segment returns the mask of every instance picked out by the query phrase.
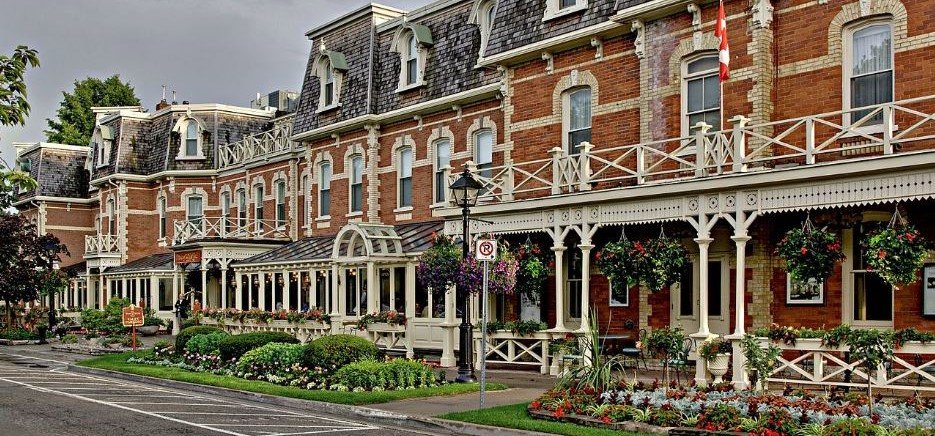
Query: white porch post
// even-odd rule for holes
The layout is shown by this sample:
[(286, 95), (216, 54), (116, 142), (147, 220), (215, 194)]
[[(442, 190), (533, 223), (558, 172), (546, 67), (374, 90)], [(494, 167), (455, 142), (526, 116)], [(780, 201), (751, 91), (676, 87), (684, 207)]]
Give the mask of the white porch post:
[(221, 268), (220, 289), (221, 290), (220, 307), (225, 310), (228, 306), (227, 283), (227, 273), (228, 269), (225, 265), (225, 267)]
[(440, 366), (445, 367), (452, 367), (456, 365), (456, 358), (454, 353), (455, 339), (455, 331), (458, 325), (455, 315), (456, 311), (455, 306), (455, 292), (452, 288), (444, 292), (445, 304), (445, 320), (442, 326), (445, 330), (443, 338), (443, 352), (440, 361)]
[[(367, 313), (372, 313), (379, 310), (376, 299), (379, 295), (379, 285), (376, 274), (375, 262), (367, 262), (367, 289), (366, 293), (367, 297)], [(359, 316), (363, 316), (364, 314), (357, 313)]]
[(261, 273), (258, 274), (259, 291), (258, 294), (258, 304), (260, 309), (266, 311), (266, 273)]
[(321, 308), (325, 308), (322, 304), (323, 302), (318, 301), (317, 297), (318, 293), (318, 288), (317, 271), (310, 268), (308, 271), (308, 278), (310, 282), (308, 298), (309, 304), (310, 309), (316, 307)]
[[(699, 310), (698, 314), (699, 324), (699, 331), (691, 336), (698, 345), (710, 335), (708, 319), (708, 268), (709, 258), (708, 251), (712, 240), (707, 232), (701, 234), (694, 241), (698, 244), (699, 250), (698, 274), (699, 280)], [(703, 385), (707, 383), (707, 366), (705, 360), (699, 356), (696, 362), (696, 383)]]
[(236, 309), (241, 310), (244, 308), (243, 303), (243, 275), (240, 271), (235, 271), (235, 284), (234, 288), (235, 292), (235, 304)]
[[(91, 282), (92, 284), (90, 273), (88, 272), (85, 278), (87, 292), (88, 298), (88, 304), (87, 304), (89, 308), (97, 308), (98, 304), (97, 295), (92, 295), (92, 291)], [(95, 300), (92, 305), (92, 299)]]
[(107, 299), (105, 287), (105, 283), (104, 276), (99, 273), (98, 278), (99, 290), (98, 288), (100, 299), (100, 309), (103, 309), (106, 304)]
[(340, 269), (337, 263), (331, 265), (331, 287), (332, 303), (331, 314), (332, 322), (331, 324), (333, 333), (339, 333), (341, 330), (342, 309), (344, 304), (340, 297), (341, 295), (340, 289), (342, 281), (340, 280), (339, 273)]
[(746, 244), (751, 238), (744, 229), (741, 233), (739, 229), (731, 239), (735, 242), (736, 250), (735, 291), (735, 326), (733, 334), (726, 336), (733, 343), (732, 356), (732, 381), (736, 389), (745, 389), (749, 386), (749, 382), (746, 367), (746, 360), (740, 346), (740, 340), (745, 336), (745, 289), (746, 281), (745, 270)]
[(291, 279), (287, 270), (283, 270), (281, 274), (283, 283), (282, 288), (282, 306), (283, 310), (289, 310), (290, 306), (291, 299), (290, 295)]
[(578, 244), (582, 254), (582, 277), (581, 282), (582, 286), (581, 305), (581, 324), (579, 330), (586, 333), (590, 327), (590, 323), (589, 319), (590, 313), (589, 301), (590, 297), (590, 252), (594, 247), (589, 243)]
[(566, 247), (560, 242), (556, 242), (552, 249), (554, 253), (555, 265), (555, 326), (553, 330), (557, 332), (565, 332), (565, 313), (564, 290), (565, 287), (563, 261), (564, 263), (564, 254)]
[(209, 307), (208, 301), (209, 303), (207, 288), (207, 263), (202, 259), (201, 270), (201, 280), (202, 302), (202, 307), (205, 308)]
[(149, 282), (149, 299), (148, 306), (154, 310), (158, 310), (159, 309), (158, 305), (159, 279), (157, 276), (151, 274)]
[[(124, 299), (129, 299), (129, 286), (128, 281), (125, 277), (123, 280), (122, 278), (122, 286), (120, 292), (120, 297)], [(132, 300), (131, 303), (133, 303)]]
[[(297, 270), (293, 272), (296, 274), (296, 286), (297, 292), (296, 311), (302, 311), (303, 293), (306, 291), (303, 285), (302, 276), (302, 272)], [(305, 300), (309, 302), (311, 301), (307, 295)], [(310, 309), (312, 304), (309, 304)]]
[[(416, 270), (416, 264), (413, 262), (406, 263), (404, 291), (405, 299), (405, 312), (408, 318), (413, 318), (416, 316), (415, 302)], [(406, 330), (406, 340), (407, 358), (411, 358), (414, 356), (413, 345), (414, 334), (413, 331), (413, 323), (407, 321)], [(431, 307), (429, 311), (431, 314)], [(395, 284), (395, 279), (393, 283)]]
[[(174, 310), (176, 302), (180, 299), (180, 288), (179, 284), (180, 278), (178, 265), (176, 264), (173, 269), (172, 291), (173, 295), (173, 310)], [(176, 315), (174, 318), (172, 332), (173, 335), (177, 335), (180, 330), (180, 323), (181, 319)]]

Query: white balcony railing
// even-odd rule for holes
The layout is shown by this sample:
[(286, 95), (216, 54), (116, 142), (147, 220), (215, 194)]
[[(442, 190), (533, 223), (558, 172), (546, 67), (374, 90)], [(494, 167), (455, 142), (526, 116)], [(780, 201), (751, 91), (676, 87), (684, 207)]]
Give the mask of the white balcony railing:
[(237, 218), (225, 218), (204, 218), (196, 220), (179, 220), (174, 223), (175, 236), (173, 240), (173, 245), (180, 245), (195, 240), (231, 238), (229, 239), (262, 240), (290, 240), (288, 220), (284, 222), (273, 220), (241, 220)]
[(239, 165), (254, 159), (265, 157), (294, 149), (294, 145), (290, 138), (292, 134), (292, 125), (293, 117), (289, 116), (278, 120), (272, 129), (267, 131), (245, 137), (240, 141), (220, 146), (218, 150), (218, 170)]
[(116, 235), (106, 235), (99, 234), (95, 235), (89, 235), (85, 236), (85, 255), (118, 254), (120, 254), (119, 241), (119, 237)]
[[(513, 162), (479, 171), (470, 161), (466, 166), (485, 187), (481, 201), (501, 202), (573, 192), (631, 186), (793, 166), (807, 165), (872, 156), (883, 156), (901, 152), (927, 150), (935, 151), (935, 95), (897, 102), (751, 125), (749, 119), (740, 116), (730, 119), (731, 129), (712, 131), (711, 126), (701, 123), (694, 127), (694, 135), (622, 146), (599, 147), (589, 143), (582, 144), (576, 154), (569, 154), (561, 148), (553, 148), (547, 157), (523, 162)], [(458, 177), (458, 172), (448, 169), (450, 182)]]

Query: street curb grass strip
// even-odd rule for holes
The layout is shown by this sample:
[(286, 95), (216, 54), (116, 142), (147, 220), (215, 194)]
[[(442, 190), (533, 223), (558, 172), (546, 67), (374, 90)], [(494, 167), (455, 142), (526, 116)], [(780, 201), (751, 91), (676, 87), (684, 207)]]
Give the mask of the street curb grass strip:
[(437, 418), (413, 416), (366, 407), (331, 403), (321, 401), (283, 397), (233, 389), (172, 380), (103, 369), (93, 368), (69, 364), (66, 369), (71, 372), (100, 376), (176, 389), (181, 389), (204, 394), (218, 395), (224, 397), (251, 401), (284, 407), (289, 407), (301, 410), (321, 411), (341, 416), (363, 418), (375, 421), (384, 426), (416, 426), (429, 434), (439, 434), (439, 429), (460, 434), (479, 436), (494, 436), (513, 435), (520, 436), (539, 435), (540, 433)]

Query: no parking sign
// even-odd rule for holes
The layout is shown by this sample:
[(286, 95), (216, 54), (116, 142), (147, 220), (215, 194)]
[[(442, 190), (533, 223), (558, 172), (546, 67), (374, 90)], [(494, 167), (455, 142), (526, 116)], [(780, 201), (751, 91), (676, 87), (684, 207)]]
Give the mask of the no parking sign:
[(476, 244), (475, 249), (475, 258), (480, 261), (495, 261), (497, 254), (497, 242), (493, 239), (479, 239)]

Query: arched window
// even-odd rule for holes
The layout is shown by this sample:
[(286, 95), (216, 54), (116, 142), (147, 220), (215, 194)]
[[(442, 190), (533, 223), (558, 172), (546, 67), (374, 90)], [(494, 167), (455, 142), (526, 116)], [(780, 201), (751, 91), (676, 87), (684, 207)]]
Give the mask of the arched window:
[(592, 91), (590, 87), (583, 87), (568, 91), (565, 96), (564, 100), (567, 109), (563, 111), (566, 115), (563, 124), (566, 130), (565, 137), (566, 149), (569, 154), (577, 154), (581, 143), (591, 141), (592, 103)]
[(107, 205), (108, 227), (108, 235), (112, 236), (116, 234), (116, 214), (115, 201), (112, 199), (108, 201)]
[(185, 155), (189, 157), (193, 157), (199, 155), (198, 150), (198, 127), (197, 123), (193, 121), (189, 121), (186, 128), (185, 143)]
[(286, 181), (281, 179), (276, 182), (276, 228), (284, 228), (286, 225)]
[(492, 29), (496, 13), (497, 0), (481, 0), (476, 5), (470, 18), (472, 24), (477, 24), (480, 32), (480, 55), (482, 58), (488, 44)]
[(690, 58), (683, 62), (682, 81), (682, 132), (684, 137), (693, 134), (698, 123), (703, 122), (711, 126), (715, 130), (719, 130), (722, 124), (721, 115), (721, 90), (719, 76), (719, 62), (717, 53), (708, 53), (703, 55)]
[(407, 42), (406, 65), (406, 85), (413, 85), (417, 83), (420, 69), (419, 71), (418, 47), (417, 40), (414, 34), (409, 34)]
[[(892, 27), (891, 22), (878, 20), (858, 24), (845, 30), (845, 53), (843, 65), (845, 82), (844, 83), (845, 109), (852, 109), (892, 102), (894, 98), (894, 89)], [(850, 118), (845, 120), (847, 124), (855, 123), (871, 113), (872, 109), (849, 112)], [(878, 113), (862, 124), (882, 124), (882, 113)]]
[(475, 159), (475, 163), (479, 172), (482, 177), (488, 178), (492, 177), (492, 163), (494, 138), (492, 130), (488, 129), (483, 129), (478, 131), (474, 135), (474, 140), (475, 148), (474, 153)]
[(435, 159), (435, 202), (440, 203), (444, 202), (446, 198), (446, 192), (448, 188), (448, 184), (445, 178), (445, 168), (450, 166), (451, 150), (451, 143), (449, 139), (440, 139), (434, 143)]
[(330, 216), (330, 205), (331, 201), (330, 192), (330, 186), (332, 175), (331, 162), (323, 162), (320, 166), (319, 193), (319, 217), (325, 217)]
[(413, 156), (411, 147), (407, 147), (399, 149), (398, 187), (398, 207), (408, 207), (412, 206), (412, 174)]
[(237, 196), (238, 218), (238, 227), (242, 229), (247, 223), (247, 201), (246, 190), (243, 188), (237, 190)]
[(304, 226), (307, 230), (311, 228), (311, 199), (312, 195), (311, 192), (310, 177), (307, 175), (302, 178), (303, 206)]
[(256, 231), (259, 232), (262, 228), (262, 222), (264, 218), (264, 188), (262, 184), (256, 184), (254, 187), (254, 204), (255, 214), (254, 218), (255, 226)]
[(350, 213), (359, 212), (362, 210), (362, 185), (363, 159), (361, 155), (355, 155), (350, 158), (350, 194)]
[(202, 148), (202, 139), (201, 135), (204, 130), (204, 126), (195, 118), (187, 117), (179, 120), (173, 131), (177, 133), (181, 139), (181, 144), (176, 158), (181, 160), (196, 159), (204, 159), (205, 157)]
[(196, 195), (188, 197), (187, 204), (187, 219), (191, 226), (195, 228), (201, 228), (204, 214), (204, 210), (203, 197)]
[(222, 226), (225, 233), (230, 232), (231, 230), (232, 221), (230, 216), (231, 206), (231, 193), (228, 191), (226, 191), (221, 194), (222, 221)]
[(329, 61), (324, 61), (325, 65), (322, 67), (324, 72), (322, 93), (324, 106), (332, 106), (335, 102), (335, 94), (334, 71)]
[(159, 197), (158, 205), (159, 225), (159, 239), (165, 239), (167, 234), (167, 204), (166, 197)]

